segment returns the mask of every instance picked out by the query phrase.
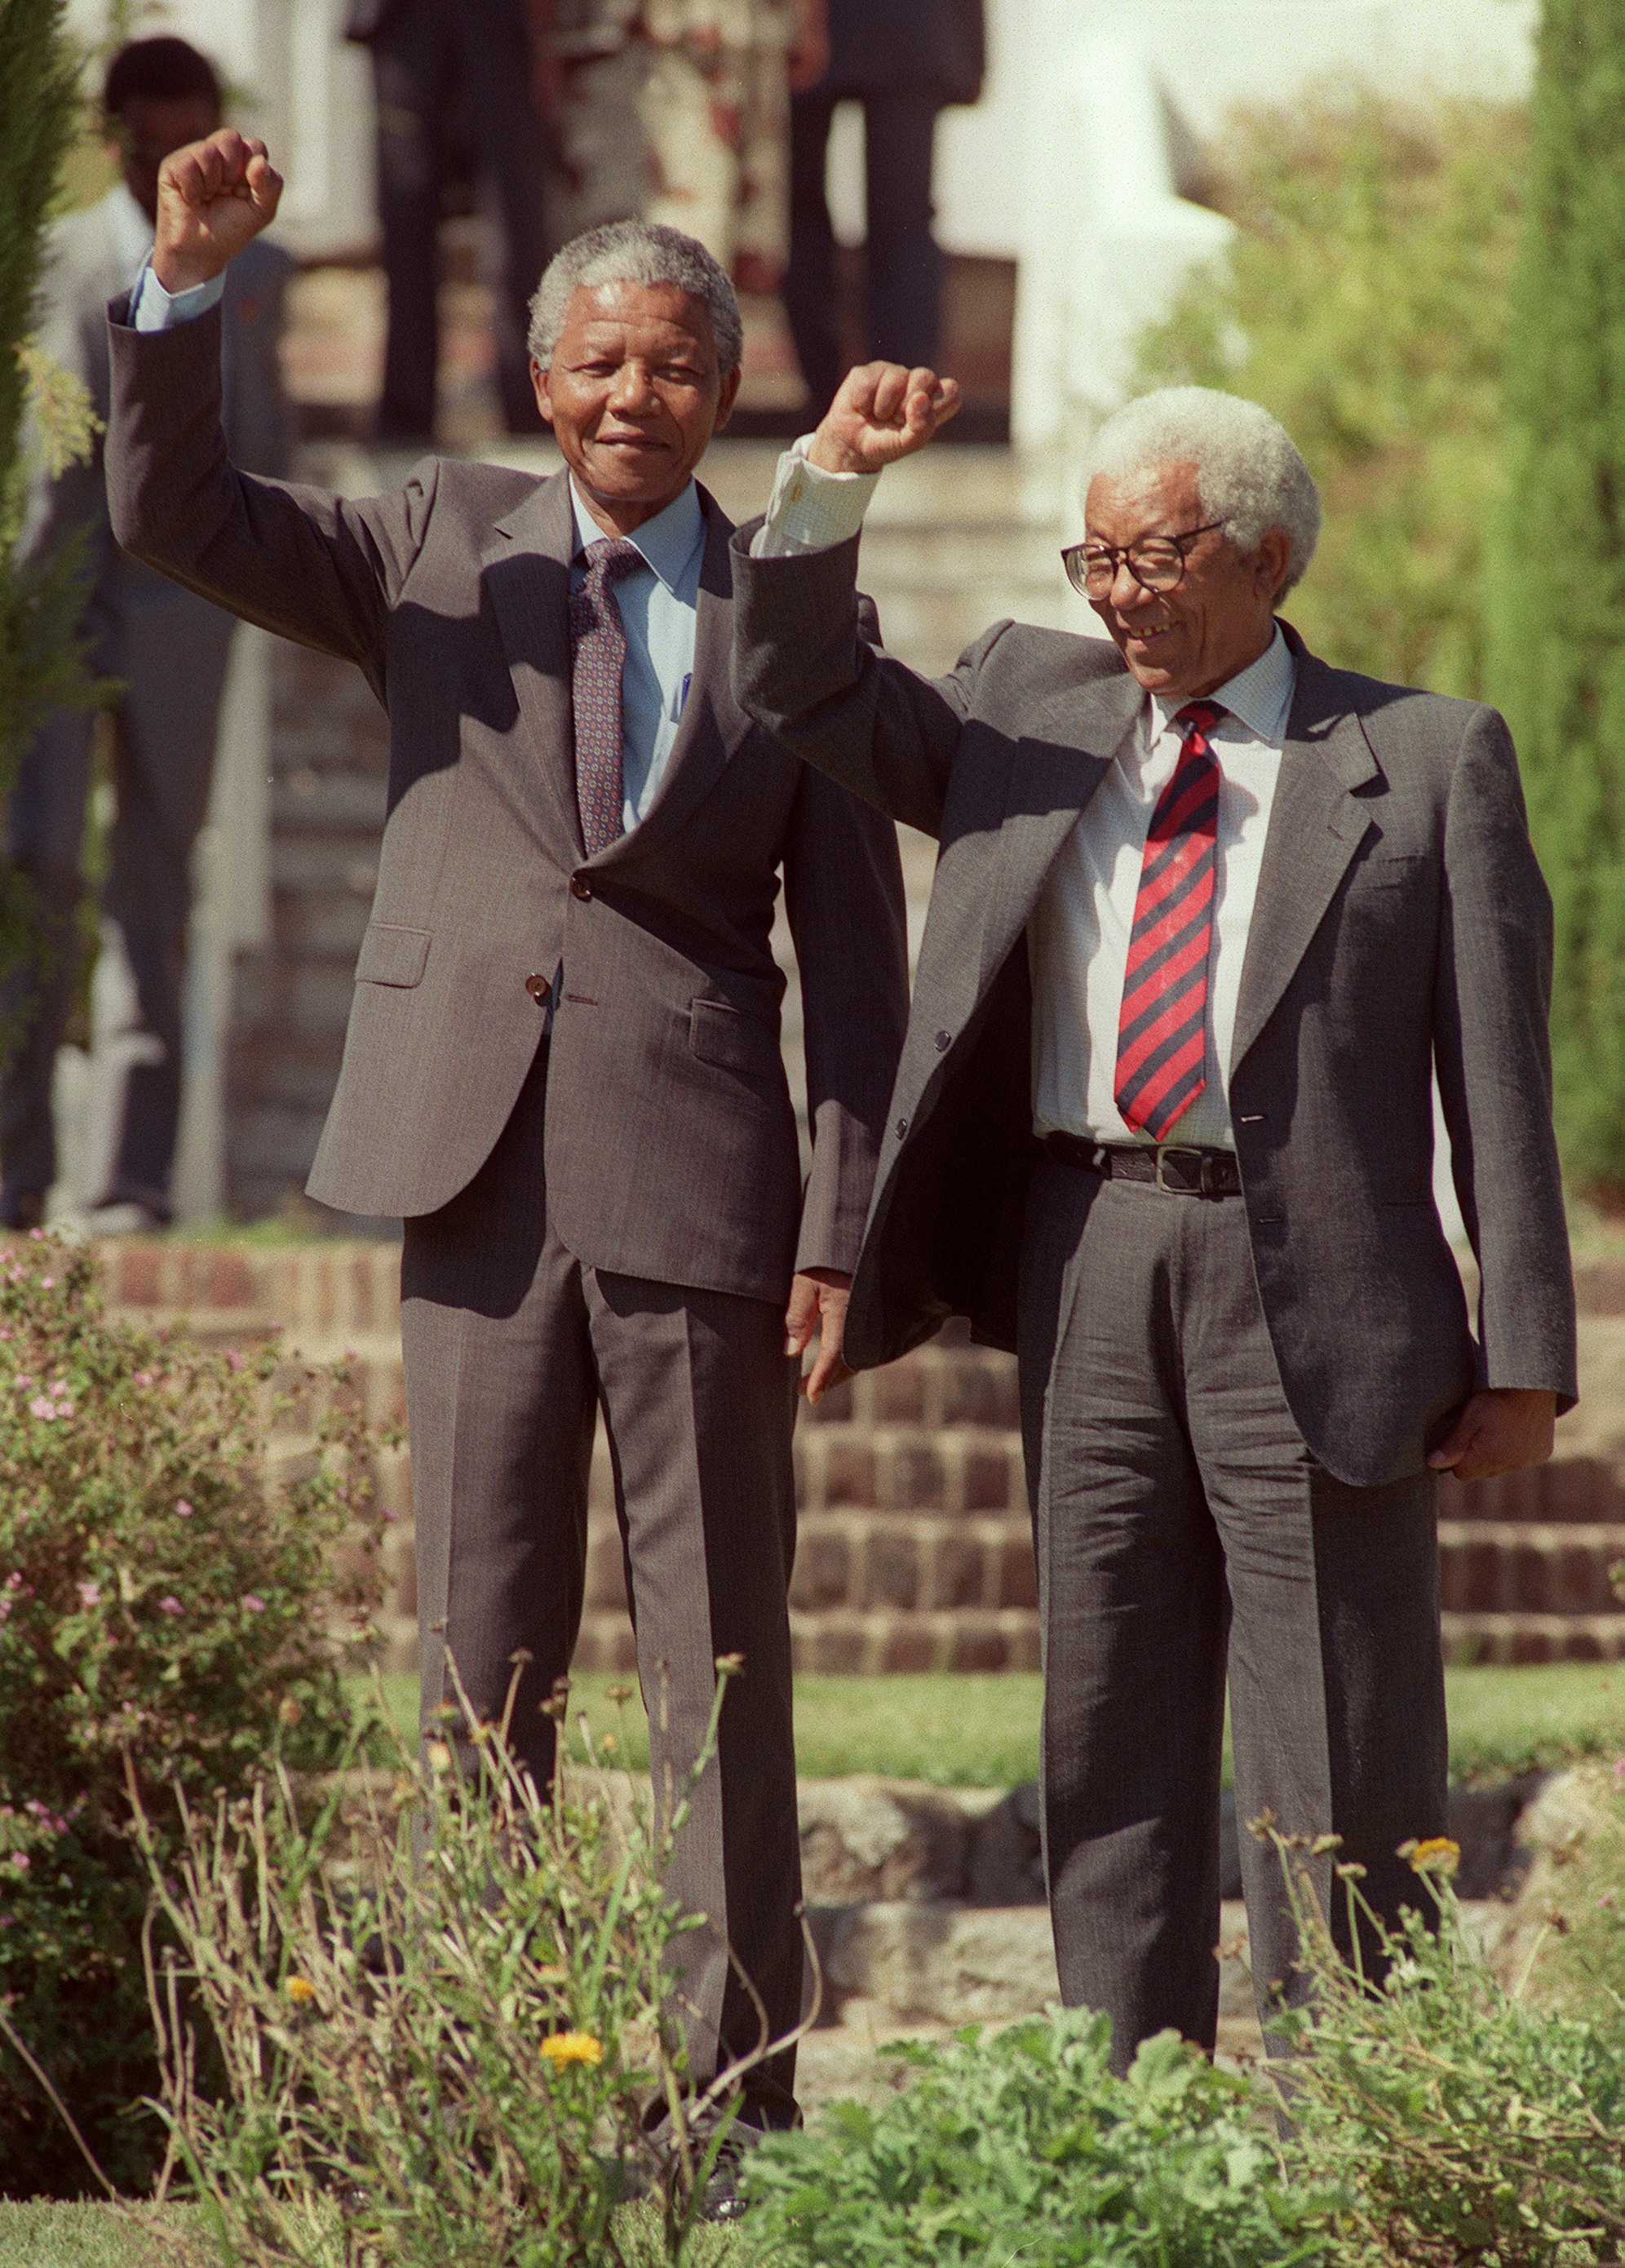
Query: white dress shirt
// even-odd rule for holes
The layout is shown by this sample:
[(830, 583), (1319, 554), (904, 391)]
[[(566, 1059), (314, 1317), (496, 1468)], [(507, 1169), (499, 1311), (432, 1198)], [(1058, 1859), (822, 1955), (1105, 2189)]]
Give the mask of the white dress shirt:
[[(1180, 736), (1172, 720), (1181, 703), (1150, 696), (1053, 867), (1029, 925), (1028, 945), (1033, 993), (1033, 1111), (1037, 1133), (1058, 1130), (1107, 1142), (1148, 1141), (1124, 1123), (1114, 1098), (1117, 1038), (1124, 974), (1146, 837), (1154, 807), (1177, 762)], [(1266, 652), (1210, 696), (1228, 711), (1210, 737), (1220, 766), (1213, 933), (1210, 954), (1204, 1087), (1166, 1138), (1180, 1145), (1232, 1147), (1227, 1088), (1240, 976), (1296, 677), (1294, 659), (1278, 626)], [(778, 556), (838, 543), (858, 531), (877, 476), (827, 474), (806, 460), (809, 436), (781, 458), (767, 522), (751, 546), (755, 556)]]
[[(1125, 1125), (1114, 1098), (1117, 1037), (1124, 977), (1146, 836), (1155, 804), (1176, 768), (1181, 735), (1173, 720), (1181, 703), (1150, 696), (1053, 866), (1027, 930), (1033, 994), (1033, 1092), (1035, 1131), (1060, 1130), (1114, 1144), (1150, 1139)], [(1264, 654), (1209, 697), (1228, 711), (1209, 738), (1220, 769), (1212, 939), (1209, 955), (1204, 1087), (1165, 1138), (1177, 1144), (1232, 1147), (1227, 1088), (1240, 975), (1296, 676), (1295, 661), (1278, 626)]]

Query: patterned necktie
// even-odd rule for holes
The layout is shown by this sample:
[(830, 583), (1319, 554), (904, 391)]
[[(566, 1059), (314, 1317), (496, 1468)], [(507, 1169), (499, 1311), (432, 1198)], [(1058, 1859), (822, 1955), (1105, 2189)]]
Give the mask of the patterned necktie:
[(1114, 1098), (1126, 1124), (1160, 1141), (1203, 1089), (1209, 958), (1212, 928), (1219, 770), (1209, 738), (1224, 711), (1211, 701), (1187, 703), (1173, 718), (1183, 733), (1179, 759), (1153, 812), (1144, 850), (1120, 1014)]
[(627, 648), (626, 630), (612, 585), (646, 563), (636, 546), (625, 538), (605, 538), (589, 544), (585, 553), (587, 572), (569, 600), (577, 792), (585, 849), (591, 858), (623, 834), (622, 717), (622, 673)]

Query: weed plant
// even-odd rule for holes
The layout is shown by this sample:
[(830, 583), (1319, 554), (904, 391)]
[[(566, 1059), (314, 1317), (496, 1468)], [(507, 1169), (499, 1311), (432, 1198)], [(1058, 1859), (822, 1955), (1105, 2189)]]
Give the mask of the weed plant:
[(1055, 2010), (994, 2035), (971, 2027), (946, 2043), (898, 2043), (882, 2051), (912, 2071), (912, 2085), (876, 2110), (851, 2102), (831, 2105), (811, 2132), (768, 2137), (750, 2156), (742, 2179), (756, 2210), (748, 2222), (753, 2258), (803, 2268), (1273, 2268), (1324, 2259), (1327, 2201), (1285, 2177), (1282, 2150), (1253, 2084), (1217, 2068), (1171, 2031), (1143, 2043), (1126, 2080), (1109, 2071), (1110, 2019), (1085, 2010)]
[(310, 1454), (283, 1485), (267, 1481), (262, 1436), (274, 1351), (207, 1352), (182, 1336), (136, 1329), (105, 1316), (91, 1254), (39, 1235), (0, 1249), (0, 2191), (11, 2195), (77, 2193), (87, 2168), (40, 2080), (53, 2087), (114, 2183), (138, 2187), (162, 2158), (162, 2126), (127, 2114), (158, 2083), (141, 1949), (149, 1903), (149, 1864), (133, 1837), (126, 1789), (127, 1758), (154, 1793), (148, 1825), (153, 1858), (166, 1867), (184, 1843), (181, 1805), (244, 1792), (274, 1750), (296, 1767), (330, 1764), (344, 1739), (343, 1669), (364, 1653), (377, 1596), (379, 1518), (372, 1505), (367, 1431), (342, 1377), (303, 1380), (307, 1395), (331, 1394)]
[[(567, 1779), (545, 1797), (510, 1755), (504, 1727), (473, 1725), (476, 1772), (465, 1779), (452, 1740), (430, 1739), (422, 1759), (378, 1724), (357, 1723), (353, 1756), (393, 1736), (393, 1769), (342, 1777), (310, 1803), (281, 1766), (248, 1797), (186, 1814), (184, 1852), (153, 1876), (180, 1959), (153, 1963), (151, 1984), (165, 2052), (164, 2115), (214, 2240), (207, 2258), (239, 2268), (614, 2268), (628, 2260), (617, 2215), (629, 2196), (654, 2199), (635, 2215), (643, 2259), (655, 2217), (662, 2260), (688, 2259), (706, 2182), (725, 2139), (741, 2064), (703, 2088), (691, 2081), (680, 1986), (682, 1939), (698, 1922), (676, 1912), (659, 1880), (688, 1801), (662, 1805), (659, 1826)], [(194, 2084), (199, 2042), (188, 2007), (202, 2019), (228, 2080), (217, 2100)]]
[(1408, 1910), (1398, 1930), (1384, 1928), (1360, 1892), (1358, 1867), (1339, 1867), (1335, 1894), (1348, 1900), (1351, 1936), (1360, 1920), (1379, 1937), (1388, 1970), (1379, 1989), (1339, 1958), (1308, 1875), (1302, 1844), (1277, 1837), (1314, 1999), (1272, 2021), (1271, 2028), (1292, 2055), (1282, 2094), (1295, 2131), (1288, 2168), (1296, 2182), (1342, 2200), (1326, 2221), (1329, 2257), (1341, 2268), (1585, 2268), (1621, 2260), (1625, 2242), (1625, 2076), (1617, 2027), (1540, 2007), (1527, 1999), (1528, 1964), (1516, 1991), (1503, 1984), (1471, 1938), (1450, 1883), (1456, 1848), (1442, 1837), (1411, 1852), (1430, 1913)]

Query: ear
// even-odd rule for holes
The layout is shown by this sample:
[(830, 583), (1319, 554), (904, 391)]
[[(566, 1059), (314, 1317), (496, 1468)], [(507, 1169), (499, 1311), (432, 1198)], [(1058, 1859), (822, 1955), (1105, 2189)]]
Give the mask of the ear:
[(1254, 555), (1255, 586), (1261, 595), (1273, 603), (1280, 594), (1290, 569), (1291, 556), (1291, 539), (1285, 528), (1273, 527), (1264, 532)]
[(712, 428), (713, 432), (719, 431), (727, 424), (737, 399), (742, 379), (742, 366), (737, 365), (723, 375), (717, 410)]
[(548, 370), (533, 356), (530, 361), (529, 369), (539, 411), (543, 419), (550, 424), (554, 422), (554, 412), (551, 405)]

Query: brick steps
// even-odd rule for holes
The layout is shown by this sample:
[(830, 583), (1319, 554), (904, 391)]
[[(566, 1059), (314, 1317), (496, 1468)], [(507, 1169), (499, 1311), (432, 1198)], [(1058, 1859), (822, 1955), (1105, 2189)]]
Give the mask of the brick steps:
[[(1013, 1362), (950, 1332), (896, 1365), (855, 1379), (801, 1415), (795, 1442), (800, 1518), (790, 1618), (798, 1668), (825, 1672), (1026, 1669), (1039, 1665), (1038, 1618)], [(1441, 1584), (1446, 1644), (1454, 1656), (1515, 1661), (1625, 1658), (1625, 1603), (1612, 1590), (1608, 1568), (1625, 1558), (1625, 1476), (1610, 1456), (1570, 1454), (1533, 1471), (1464, 1485), (1447, 1476), (1441, 1486)], [(367, 1414), (380, 1426), (402, 1424), (398, 1246), (336, 1240), (283, 1246), (129, 1239), (102, 1248), (111, 1303), (149, 1324), (185, 1323), (212, 1346), (257, 1344), (280, 1322), (290, 1356), (347, 1360)], [(600, 1432), (592, 1462), (585, 1612), (577, 1660), (580, 1667), (624, 1672), (635, 1663), (607, 1452)], [(379, 1483), (393, 1519), (387, 1635), (391, 1666), (414, 1665), (415, 1599), (408, 1454), (402, 1449), (380, 1455)], [(314, 1412), (299, 1397), (269, 1445), (277, 1466), (306, 1454)], [(1585, 1287), (1606, 1315), (1625, 1306), (1625, 1273), (1599, 1268)], [(300, 1383), (291, 1359), (280, 1382), (290, 1391)]]

